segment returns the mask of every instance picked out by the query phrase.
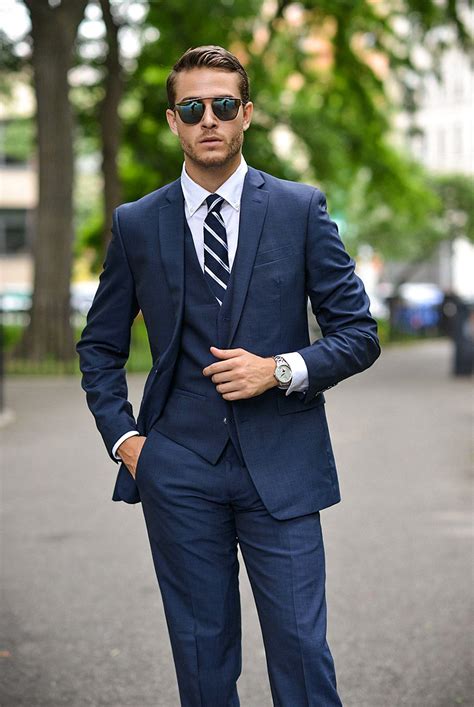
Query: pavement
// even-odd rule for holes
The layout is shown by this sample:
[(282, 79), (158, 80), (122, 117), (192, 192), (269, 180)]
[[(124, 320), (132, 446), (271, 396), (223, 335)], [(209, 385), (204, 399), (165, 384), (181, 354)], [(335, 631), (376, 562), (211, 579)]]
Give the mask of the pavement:
[[(451, 351), (447, 341), (428, 341), (418, 345), (387, 347), (373, 368), (328, 390), (326, 406), (343, 498), (341, 503), (322, 512), (327, 568), (328, 638), (336, 665), (339, 691), (345, 707), (448, 707), (452, 705), (473, 705), (472, 578), (472, 387), (469, 379), (450, 377)], [(118, 467), (109, 459), (88, 409), (77, 377), (11, 377), (6, 384), (6, 403), (15, 418), (0, 430), (2, 461), (3, 610), (0, 655), (3, 676), (0, 703), (4, 707), (82, 707), (87, 705), (118, 707), (177, 707), (179, 702), (169, 641), (140, 504), (132, 506), (110, 501)], [(243, 673), (238, 683), (242, 707), (268, 707), (272, 705), (259, 626), (250, 587), (241, 562), (241, 586), (243, 617)], [(130, 396), (136, 415), (145, 376), (129, 375)]]

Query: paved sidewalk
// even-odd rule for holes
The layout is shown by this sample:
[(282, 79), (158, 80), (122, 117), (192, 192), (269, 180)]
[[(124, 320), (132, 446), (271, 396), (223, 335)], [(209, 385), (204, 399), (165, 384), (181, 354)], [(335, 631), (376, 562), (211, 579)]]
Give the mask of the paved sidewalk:
[[(327, 562), (329, 640), (335, 658), (339, 688), (345, 707), (444, 707), (473, 704), (473, 687), (468, 678), (473, 655), (468, 625), (472, 624), (471, 525), (470, 514), (472, 388), (468, 379), (451, 379), (449, 343), (443, 341), (386, 349), (373, 368), (328, 390), (326, 407), (338, 466), (343, 502), (322, 512)], [(140, 506), (111, 502), (117, 467), (108, 459), (77, 378), (10, 378), (5, 399), (17, 418), (0, 431), (3, 470), (3, 612), (0, 703), (5, 707), (80, 707), (88, 705), (116, 707), (179, 707), (170, 647)], [(271, 707), (263, 647), (251, 593), (242, 562), (244, 664), (239, 686), (242, 707)], [(133, 375), (128, 380), (136, 414), (145, 376)]]

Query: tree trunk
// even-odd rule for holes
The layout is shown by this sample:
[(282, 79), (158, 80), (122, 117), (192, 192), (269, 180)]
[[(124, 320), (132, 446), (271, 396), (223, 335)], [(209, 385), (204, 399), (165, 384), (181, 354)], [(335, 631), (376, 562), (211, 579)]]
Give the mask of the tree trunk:
[(100, 107), (100, 121), (102, 148), (102, 169), (104, 184), (104, 223), (101, 242), (102, 246), (102, 259), (104, 258), (110, 237), (113, 211), (119, 204), (121, 200), (121, 185), (119, 177), (117, 159), (120, 141), (121, 127), (118, 110), (123, 91), (123, 81), (118, 38), (119, 25), (111, 13), (110, 0), (100, 0), (103, 18), (106, 28), (108, 50), (105, 62), (104, 97)]
[(50, 359), (66, 362), (75, 359), (75, 338), (71, 323), (70, 294), (73, 236), (73, 130), (72, 113), (69, 98), (68, 72), (72, 64), (74, 40), (88, 0), (63, 0), (59, 6), (51, 7), (46, 0), (24, 0), (30, 14), (32, 24), (34, 85), (37, 104), (37, 136), (39, 171), (39, 200), (37, 209), (34, 248), (34, 287), (30, 322), (14, 354), (37, 363)]

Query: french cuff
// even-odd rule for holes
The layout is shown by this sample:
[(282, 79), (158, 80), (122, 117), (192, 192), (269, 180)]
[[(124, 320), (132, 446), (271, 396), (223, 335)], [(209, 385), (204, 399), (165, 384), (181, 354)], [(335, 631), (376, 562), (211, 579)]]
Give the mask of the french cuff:
[(290, 385), (285, 392), (286, 396), (290, 395), (293, 392), (305, 392), (309, 386), (309, 376), (306, 363), (301, 355), (297, 352), (279, 354), (286, 360), (292, 371), (292, 380)]
[(116, 454), (116, 451), (123, 441), (132, 436), (141, 434), (139, 432), (135, 430), (131, 430), (122, 435), (117, 441), (114, 445), (112, 449), (112, 454), (117, 461), (122, 461), (120, 457)]

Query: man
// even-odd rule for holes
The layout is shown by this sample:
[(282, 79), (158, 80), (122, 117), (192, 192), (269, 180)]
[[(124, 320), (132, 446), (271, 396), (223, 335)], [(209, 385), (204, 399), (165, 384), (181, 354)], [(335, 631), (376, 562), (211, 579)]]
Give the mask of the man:
[[(135, 503), (141, 501), (168, 626), (182, 706), (225, 707), (239, 705), (236, 683), (241, 669), (241, 634), (237, 544), (245, 561), (261, 623), (274, 705), (289, 707), (340, 705), (332, 657), (326, 639), (325, 568), (319, 511), (341, 500), (324, 409), (324, 390), (371, 365), (380, 354), (376, 325), (369, 313), (369, 300), (327, 212), (324, 194), (310, 186), (282, 180), (247, 166), (240, 150), (252, 117), (247, 75), (237, 58), (221, 47), (207, 46), (188, 50), (175, 65), (167, 81), (169, 105), (166, 115), (170, 129), (179, 139), (185, 156), (181, 177), (137, 201), (120, 206), (114, 213), (113, 232), (99, 286), (78, 347), (88, 403), (111, 458), (121, 462), (112, 499)], [(136, 422), (128, 401), (124, 366), (129, 354), (131, 324), (140, 309), (146, 325), (153, 360)], [(308, 296), (324, 337), (310, 345), (307, 315)]]

